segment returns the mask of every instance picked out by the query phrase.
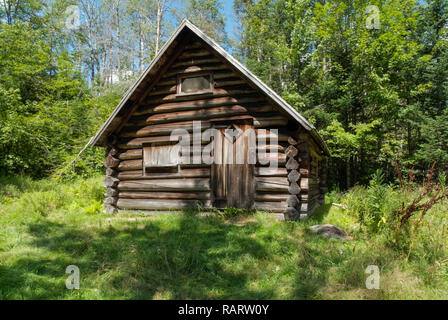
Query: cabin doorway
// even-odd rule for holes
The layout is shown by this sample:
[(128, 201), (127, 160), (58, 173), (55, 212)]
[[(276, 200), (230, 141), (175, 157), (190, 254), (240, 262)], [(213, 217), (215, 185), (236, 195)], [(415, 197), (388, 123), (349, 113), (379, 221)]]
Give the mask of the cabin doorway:
[(214, 128), (217, 130), (214, 142), (214, 162), (211, 168), (211, 185), (212, 187), (214, 207), (219, 208), (231, 207), (236, 208), (251, 208), (254, 200), (254, 179), (253, 181), (256, 152), (256, 140), (254, 128), (251, 119), (242, 121), (227, 123), (223, 122), (214, 124)]

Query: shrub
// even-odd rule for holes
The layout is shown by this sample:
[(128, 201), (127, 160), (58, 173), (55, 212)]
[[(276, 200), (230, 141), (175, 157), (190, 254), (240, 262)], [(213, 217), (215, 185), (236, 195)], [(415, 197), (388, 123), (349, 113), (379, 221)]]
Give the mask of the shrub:
[(335, 188), (328, 192), (325, 196), (326, 202), (329, 203), (339, 203), (341, 200), (343, 194), (342, 193), (339, 188), (340, 187), (335, 187)]
[(104, 189), (101, 182), (103, 176), (94, 177), (87, 179), (78, 178), (71, 181), (52, 179), (44, 179), (35, 181), (25, 177), (16, 176), (7, 180), (3, 179), (6, 183), (0, 187), (0, 212), (2, 208), (7, 212), (14, 212), (18, 214), (24, 214), (33, 215), (35, 212), (38, 216), (45, 217), (54, 212), (67, 210), (92, 214), (102, 212), (102, 203), (104, 196)]
[(375, 233), (384, 228), (391, 220), (393, 212), (400, 208), (402, 196), (399, 191), (395, 190), (393, 186), (384, 184), (384, 176), (380, 169), (374, 173), (368, 187), (357, 186), (343, 196), (342, 201), (348, 208), (348, 213), (354, 215), (362, 226), (366, 226), (368, 233)]

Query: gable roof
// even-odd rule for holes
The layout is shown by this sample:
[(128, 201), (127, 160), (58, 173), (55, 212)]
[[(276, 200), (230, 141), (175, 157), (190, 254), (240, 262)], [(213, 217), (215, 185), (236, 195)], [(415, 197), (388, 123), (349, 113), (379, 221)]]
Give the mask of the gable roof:
[(273, 103), (279, 107), (311, 134), (314, 139), (321, 148), (325, 154), (330, 155), (328, 147), (313, 125), (308, 122), (303, 116), (263, 82), (227, 52), (218, 44), (189, 21), (185, 19), (171, 36), (151, 62), (150, 64), (124, 95), (120, 102), (106, 121), (93, 138), (89, 141), (88, 145), (104, 146), (106, 143), (107, 135), (115, 130), (119, 125), (122, 119), (123, 113), (133, 105), (149, 83), (154, 82), (155, 75), (166, 63), (173, 54), (181, 36), (187, 32), (191, 32), (210, 47), (214, 51), (236, 69), (240, 75), (266, 95)]

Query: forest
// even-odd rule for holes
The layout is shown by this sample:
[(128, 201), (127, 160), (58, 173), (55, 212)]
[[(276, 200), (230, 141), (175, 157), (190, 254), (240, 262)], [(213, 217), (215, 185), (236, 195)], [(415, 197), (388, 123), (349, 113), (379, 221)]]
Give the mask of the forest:
[[(233, 7), (238, 23), (233, 34), (226, 33), (223, 5), (219, 0), (190, 0), (179, 3), (168, 0), (85, 0), (80, 1), (2, 0), (0, 7), (0, 171), (3, 175), (24, 174), (39, 178), (55, 174), (67, 176), (92, 173), (101, 169), (102, 150), (87, 149), (80, 157), (76, 157), (109, 114), (125, 91), (155, 55), (182, 18), (188, 18), (220, 43), (315, 125), (328, 144), (332, 154), (329, 175), (330, 186), (345, 190), (357, 184), (365, 184), (377, 169), (383, 170), (388, 180), (395, 178), (394, 160), (408, 170), (414, 166), (416, 176), (423, 176), (433, 162), (437, 160), (436, 173), (448, 170), (448, 56), (447, 1), (333, 1), (296, 0), (264, 1), (235, 1)], [(368, 4), (379, 11), (368, 11)]]
[[(0, 0), (0, 299), (446, 299), (448, 291), (448, 187), (448, 0), (32, 0)], [(163, 46), (179, 23), (186, 17), (272, 88), (316, 127), (330, 149), (327, 200), (308, 221), (292, 222), (278, 221), (264, 212), (243, 212), (230, 208), (202, 217), (200, 209), (151, 217), (139, 214), (104, 215), (104, 148), (85, 147), (127, 91)], [(346, 230), (350, 241), (319, 238), (309, 231), (311, 225), (330, 223)], [(69, 265), (80, 266), (82, 290), (67, 290), (65, 269)], [(365, 270), (370, 264), (381, 268), (381, 289), (366, 290)]]

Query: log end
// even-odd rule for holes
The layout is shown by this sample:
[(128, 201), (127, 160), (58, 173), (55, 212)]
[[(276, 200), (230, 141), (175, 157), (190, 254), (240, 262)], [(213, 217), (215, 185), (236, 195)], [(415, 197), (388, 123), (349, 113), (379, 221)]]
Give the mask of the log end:
[(119, 211), (118, 210), (115, 206), (110, 205), (106, 205), (105, 208), (104, 213), (109, 214), (115, 214)]
[(299, 212), (295, 208), (289, 207), (284, 211), (285, 220), (298, 220), (300, 216)]

